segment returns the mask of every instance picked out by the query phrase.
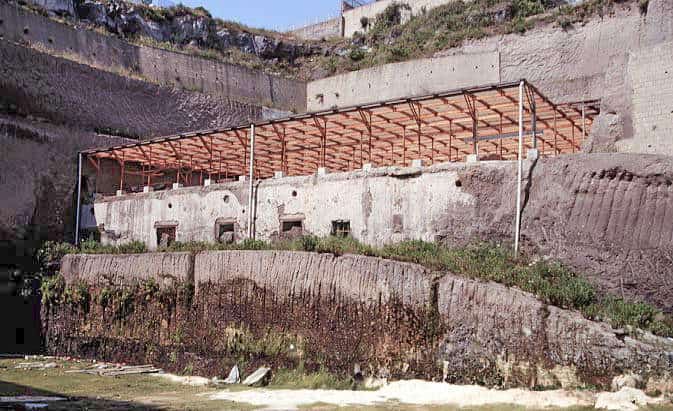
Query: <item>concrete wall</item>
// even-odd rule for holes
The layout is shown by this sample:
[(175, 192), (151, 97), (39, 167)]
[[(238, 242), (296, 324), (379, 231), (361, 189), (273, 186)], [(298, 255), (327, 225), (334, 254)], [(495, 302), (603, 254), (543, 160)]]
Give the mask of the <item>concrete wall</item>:
[(160, 84), (170, 85), (251, 104), (264, 105), (290, 111), (305, 111), (305, 83), (272, 75), (243, 67), (150, 47), (136, 46), (115, 37), (77, 27), (68, 26), (4, 2), (0, 2), (0, 36), (9, 41), (28, 44), (73, 58), (81, 62), (107, 70), (129, 72)]
[[(393, 169), (379, 169), (369, 175), (362, 172), (332, 174), (324, 177), (306, 176), (262, 181), (257, 192), (256, 227), (257, 238), (266, 240), (278, 235), (282, 218), (300, 216), (304, 218), (304, 231), (321, 236), (330, 235), (332, 220), (350, 220), (353, 237), (369, 243), (379, 245), (411, 238), (434, 241), (438, 220), (453, 207), (469, 207), (470, 197), (461, 192), (454, 182), (463, 166), (446, 165), (430, 169), (416, 178), (398, 177), (392, 175)], [(177, 241), (215, 241), (215, 223), (218, 218), (235, 222), (237, 238), (244, 238), (247, 231), (247, 183), (238, 182), (207, 187), (196, 187), (146, 194), (134, 194), (119, 198), (109, 198), (95, 203), (95, 215), (99, 224), (104, 224), (107, 238), (114, 237), (121, 243), (136, 239), (145, 242), (152, 249), (157, 247), (155, 224), (162, 222), (177, 222)], [(424, 207), (417, 206), (420, 199), (424, 200)], [(495, 164), (487, 167), (500, 167)]]
[(410, 61), (385, 65), (309, 82), (307, 88), (307, 109), (313, 111), (370, 103), (384, 100), (429, 94), (464, 87), (496, 83), (500, 81), (499, 52), (486, 52)]
[(306, 26), (293, 30), (288, 33), (304, 40), (319, 40), (342, 36), (342, 28), (343, 20), (341, 16), (333, 19)]
[(411, 8), (411, 14), (416, 15), (420, 13), (424, 10), (429, 10), (441, 5), (453, 2), (454, 0), (381, 0), (356, 8), (343, 12), (344, 24), (344, 37), (351, 37), (357, 31), (362, 32), (361, 18), (366, 17), (371, 20), (384, 11), (389, 6), (395, 3), (408, 4)]
[(622, 151), (649, 153), (673, 153), (673, 43), (669, 42), (631, 53), (628, 60), (628, 72), (632, 93), (632, 109), (634, 132), (634, 138), (621, 141), (616, 145)]

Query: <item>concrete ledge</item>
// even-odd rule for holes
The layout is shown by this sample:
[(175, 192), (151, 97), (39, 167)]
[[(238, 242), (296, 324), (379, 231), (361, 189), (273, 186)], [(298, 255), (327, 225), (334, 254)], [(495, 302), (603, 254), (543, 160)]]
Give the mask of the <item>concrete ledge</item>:
[(173, 190), (178, 189), (183, 187), (183, 185), (179, 183), (173, 183), (172, 188)]
[(144, 186), (143, 189), (143, 193), (147, 193), (152, 192), (154, 191), (154, 187), (148, 186)]
[(122, 190), (117, 190), (116, 192), (116, 196), (119, 197), (123, 196), (126, 193)]
[(474, 154), (471, 154), (466, 156), (466, 163), (470, 164), (473, 163), (478, 163), (479, 161), (478, 155)]
[(274, 173), (274, 177), (275, 179), (279, 179), (285, 177), (285, 173), (282, 171), (275, 171)]
[(323, 167), (319, 167), (317, 171), (317, 175), (320, 176), (324, 176), (328, 174), (329, 172), (327, 168)]

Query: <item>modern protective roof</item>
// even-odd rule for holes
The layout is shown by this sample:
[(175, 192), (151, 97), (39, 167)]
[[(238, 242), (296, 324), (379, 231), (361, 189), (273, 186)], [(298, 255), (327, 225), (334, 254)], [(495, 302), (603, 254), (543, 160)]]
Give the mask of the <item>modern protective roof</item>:
[[(425, 164), (450, 161), (463, 161), (468, 154), (476, 154), (483, 159), (517, 159), (519, 81), (453, 90), (442, 93), (387, 101), (338, 109), (297, 115), (281, 119), (256, 123), (254, 153), (256, 178), (272, 177), (276, 171), (282, 171), (287, 175), (304, 175), (314, 173), (318, 167), (325, 167), (331, 171), (346, 171), (360, 168), (367, 163), (377, 166), (409, 166), (413, 159), (422, 159)], [(250, 151), (250, 123), (238, 127), (211, 129), (154, 139), (127, 145), (83, 151), (87, 159), (114, 159), (122, 164), (134, 163), (155, 173), (170, 169), (183, 169), (210, 174), (235, 176), (247, 174)], [(535, 142), (542, 156), (578, 152), (599, 110), (598, 101), (558, 104), (553, 103), (529, 83), (525, 81), (525, 147), (532, 148)], [(534, 143), (533, 126), (536, 130)]]

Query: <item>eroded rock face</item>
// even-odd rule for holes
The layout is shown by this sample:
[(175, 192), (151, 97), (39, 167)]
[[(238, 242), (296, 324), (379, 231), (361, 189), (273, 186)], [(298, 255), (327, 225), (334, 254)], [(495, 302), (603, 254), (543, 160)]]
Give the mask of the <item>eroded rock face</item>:
[(279, 58), (291, 61), (298, 57), (324, 52), (319, 45), (292, 41), (268, 35), (254, 33), (242, 30), (219, 28), (210, 16), (176, 12), (174, 16), (161, 17), (149, 16), (143, 13), (141, 8), (131, 3), (115, 0), (104, 1), (94, 0), (85, 0), (81, 2), (70, 0), (30, 0), (35, 4), (42, 6), (48, 11), (56, 14), (69, 16), (103, 28), (112, 33), (123, 37), (146, 36), (158, 42), (169, 42), (180, 45), (189, 45), (201, 47), (210, 47), (224, 51), (234, 47), (245, 53), (254, 54), (263, 59)]
[[(221, 376), (243, 358), (246, 373), (263, 364), (292, 368), (301, 363), (308, 370), (324, 367), (349, 376), (357, 363), (365, 376), (377, 376), (383, 369), (389, 378), (422, 378), (503, 386), (570, 386), (588, 384), (609, 387), (614, 376), (635, 372), (659, 385), (673, 363), (673, 342), (649, 335), (640, 339), (624, 336), (607, 325), (586, 320), (580, 314), (545, 305), (530, 294), (497, 284), (467, 279), (447, 273), (433, 273), (418, 265), (360, 256), (271, 251), (226, 251), (200, 253), (192, 257), (185, 254), (153, 254), (133, 256), (67, 256), (62, 263), (62, 274), (69, 285), (88, 284), (87, 304), (76, 302), (47, 304), (43, 313), (48, 348), (51, 353), (95, 357), (106, 360), (160, 363), (170, 370), (190, 362), (196, 373)], [(177, 279), (194, 278), (195, 288), (182, 280), (154, 291), (132, 275), (133, 267), (166, 266), (166, 262), (181, 261), (191, 257), (194, 263), (175, 263), (171, 275)], [(106, 283), (102, 274), (115, 271), (123, 274)], [(154, 273), (167, 271), (154, 267)]]

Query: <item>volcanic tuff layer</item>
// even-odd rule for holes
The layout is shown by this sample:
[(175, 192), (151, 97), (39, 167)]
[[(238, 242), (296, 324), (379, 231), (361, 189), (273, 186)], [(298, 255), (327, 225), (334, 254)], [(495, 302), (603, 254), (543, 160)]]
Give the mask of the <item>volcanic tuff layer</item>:
[[(614, 375), (631, 371), (654, 377), (673, 366), (673, 343), (650, 335), (637, 340), (611, 329), (608, 325), (586, 320), (576, 313), (543, 304), (532, 295), (497, 284), (465, 279), (449, 273), (433, 273), (420, 266), (361, 256), (274, 251), (224, 251), (200, 253), (190, 257), (192, 263), (169, 267), (171, 278), (193, 278), (196, 288), (182, 281), (155, 289), (139, 277), (127, 276), (131, 260), (140, 272), (147, 265), (185, 259), (185, 254), (150, 254), (138, 256), (65, 256), (61, 272), (70, 288), (83, 296), (86, 288), (90, 298), (57, 303), (52, 294), (43, 314), (48, 349), (55, 354), (84, 355), (119, 361), (157, 362), (170, 369), (190, 364), (198, 374), (223, 375), (234, 362), (243, 361), (249, 369), (265, 361), (289, 368), (303, 364), (308, 371), (323, 366), (334, 372), (349, 374), (356, 362), (369, 374), (386, 371), (397, 377), (438, 378), (444, 373), (449, 381), (526, 386), (587, 384), (608, 385)], [(268, 341), (283, 341), (279, 349), (268, 352)], [(108, 277), (117, 279), (113, 285), (103, 285), (99, 279)]]

